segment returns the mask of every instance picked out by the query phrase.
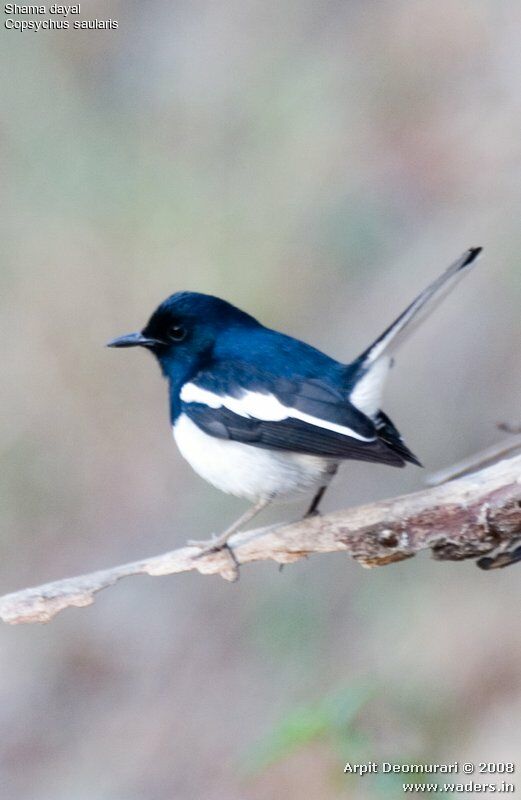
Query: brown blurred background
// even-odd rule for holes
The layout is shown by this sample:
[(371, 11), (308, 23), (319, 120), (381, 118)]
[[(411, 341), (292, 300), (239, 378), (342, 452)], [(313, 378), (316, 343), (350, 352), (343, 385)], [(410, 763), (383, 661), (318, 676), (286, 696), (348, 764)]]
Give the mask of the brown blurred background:
[[(384, 405), (429, 472), (499, 440), (497, 421), (520, 422), (521, 66), (520, 3), (488, 0), (405, 2), (206, 0), (99, 2), (82, 2), (82, 18), (119, 19), (118, 31), (19, 32), (2, 29), (0, 274), (2, 393), (0, 425), (1, 592), (157, 553), (226, 526), (245, 506), (207, 486), (182, 460), (171, 441), (165, 386), (150, 356), (103, 350), (105, 340), (139, 326), (165, 295), (184, 288), (217, 294), (243, 307), (267, 324), (308, 340), (340, 359), (352, 358), (434, 277), (468, 246), (484, 245), (486, 258), (400, 353)], [(311, 559), (282, 571), (267, 563), (243, 569), (238, 585), (196, 575), (126, 581), (99, 596), (93, 608), (65, 612), (48, 626), (0, 630), (0, 793), (2, 800), (220, 800), (375, 798), (402, 796), (389, 779), (349, 779), (341, 773), (346, 760), (513, 760), (521, 751), (521, 631), (519, 619), (520, 567), (486, 575), (471, 564), (437, 563), (426, 557), (371, 572), (339, 555)], [(334, 508), (421, 488), (426, 471), (350, 463), (337, 479), (324, 507)], [(279, 507), (270, 518), (292, 518), (304, 505)]]

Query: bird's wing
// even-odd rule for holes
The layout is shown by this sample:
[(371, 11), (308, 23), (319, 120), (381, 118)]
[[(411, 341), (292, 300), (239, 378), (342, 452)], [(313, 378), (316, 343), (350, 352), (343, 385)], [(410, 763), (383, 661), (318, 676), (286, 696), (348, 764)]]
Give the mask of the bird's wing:
[(180, 392), (180, 412), (185, 414), (204, 432), (217, 438), (233, 440), (261, 448), (312, 455), (335, 459), (351, 459), (403, 466), (408, 458), (380, 437), (375, 424), (355, 407), (334, 387), (318, 378), (293, 380), (278, 376), (257, 373), (249, 366), (222, 363), (216, 368), (198, 373)]

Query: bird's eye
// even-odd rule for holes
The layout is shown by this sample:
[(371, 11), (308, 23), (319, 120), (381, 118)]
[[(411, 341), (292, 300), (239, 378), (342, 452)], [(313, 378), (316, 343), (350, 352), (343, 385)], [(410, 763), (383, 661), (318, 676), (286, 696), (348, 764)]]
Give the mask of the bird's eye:
[(178, 324), (174, 324), (169, 328), (168, 333), (169, 338), (173, 341), (178, 342), (184, 340), (187, 334), (186, 330), (183, 326)]

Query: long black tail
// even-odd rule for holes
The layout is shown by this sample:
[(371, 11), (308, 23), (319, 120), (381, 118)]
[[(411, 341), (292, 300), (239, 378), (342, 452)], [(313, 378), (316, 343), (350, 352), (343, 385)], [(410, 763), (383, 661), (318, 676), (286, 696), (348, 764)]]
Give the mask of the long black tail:
[(392, 355), (408, 336), (424, 321), (470, 269), (483, 249), (478, 247), (468, 250), (420, 294), (416, 298), (405, 310), (349, 367), (350, 385), (351, 383), (350, 399), (353, 404), (373, 419), (379, 411), (383, 385), (392, 361)]
[(384, 354), (390, 355), (430, 314), (451, 291), (474, 263), (482, 250), (481, 246), (468, 250), (420, 294), (416, 298), (405, 310), (357, 359), (364, 367), (368, 367)]

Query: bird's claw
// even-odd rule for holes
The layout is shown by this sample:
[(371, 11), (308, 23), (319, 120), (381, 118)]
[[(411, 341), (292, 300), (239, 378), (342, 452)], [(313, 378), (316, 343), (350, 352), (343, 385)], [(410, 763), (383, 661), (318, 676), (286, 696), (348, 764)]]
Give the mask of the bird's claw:
[(213, 535), (209, 540), (188, 540), (187, 545), (197, 547), (201, 550), (194, 558), (198, 559), (210, 554), (219, 552), (221, 550), (226, 550), (228, 553), (233, 564), (233, 567), (235, 574), (234, 580), (238, 580), (240, 576), (240, 565), (232, 547), (226, 542), (220, 542), (218, 536)]

